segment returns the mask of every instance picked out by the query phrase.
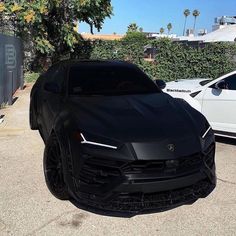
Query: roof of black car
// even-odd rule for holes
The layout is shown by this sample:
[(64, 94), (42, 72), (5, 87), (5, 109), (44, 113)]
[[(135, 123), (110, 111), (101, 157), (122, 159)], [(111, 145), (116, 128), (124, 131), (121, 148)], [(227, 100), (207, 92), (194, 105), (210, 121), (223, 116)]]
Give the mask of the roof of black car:
[(115, 66), (119, 66), (136, 67), (133, 64), (125, 61), (113, 60), (65, 60), (57, 63), (57, 64), (66, 65), (66, 66), (71, 65), (75, 66), (76, 65), (90, 65), (88, 64), (95, 65), (100, 65)]

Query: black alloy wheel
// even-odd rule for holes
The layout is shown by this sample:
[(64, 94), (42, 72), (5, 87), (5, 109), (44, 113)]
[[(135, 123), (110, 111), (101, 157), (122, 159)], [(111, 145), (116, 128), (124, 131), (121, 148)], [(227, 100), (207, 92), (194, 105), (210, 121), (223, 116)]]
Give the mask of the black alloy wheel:
[(47, 186), (51, 193), (57, 198), (61, 200), (67, 200), (69, 199), (68, 188), (64, 180), (63, 171), (61, 152), (60, 146), (57, 139), (55, 135), (51, 135), (53, 136), (50, 136), (46, 144), (44, 154), (44, 173)]

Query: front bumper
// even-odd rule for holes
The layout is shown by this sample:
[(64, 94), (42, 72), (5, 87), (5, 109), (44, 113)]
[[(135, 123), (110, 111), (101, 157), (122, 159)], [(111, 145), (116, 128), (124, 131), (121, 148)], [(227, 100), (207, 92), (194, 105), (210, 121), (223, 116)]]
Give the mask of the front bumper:
[(78, 206), (90, 211), (98, 213), (102, 213), (111, 214), (115, 213), (126, 214), (142, 214), (147, 213), (158, 212), (167, 210), (172, 209), (179, 206), (187, 204), (191, 204), (200, 198), (204, 198), (208, 196), (215, 188), (215, 184), (211, 183), (206, 179), (187, 187), (178, 189), (170, 190), (162, 192), (145, 193), (139, 192), (130, 193), (130, 192), (114, 194), (111, 199), (109, 199), (106, 201), (98, 201), (91, 199), (91, 195), (80, 194), (76, 197), (76, 201), (80, 204)]
[(74, 178), (74, 183), (73, 196), (79, 203), (94, 209), (112, 212), (131, 213), (142, 213), (154, 211), (161, 211), (167, 209), (173, 208), (180, 205), (194, 202), (199, 198), (205, 198), (215, 187), (216, 183), (214, 158), (215, 154), (215, 146), (211, 145), (205, 153), (198, 153), (191, 156), (176, 159), (176, 160), (127, 161), (119, 160), (113, 160), (91, 157), (86, 159), (80, 172), (79, 178)]

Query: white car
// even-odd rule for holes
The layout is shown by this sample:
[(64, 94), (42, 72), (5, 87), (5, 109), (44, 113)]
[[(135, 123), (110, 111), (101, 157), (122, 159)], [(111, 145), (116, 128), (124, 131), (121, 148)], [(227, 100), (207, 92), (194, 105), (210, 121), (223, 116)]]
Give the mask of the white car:
[(193, 107), (205, 115), (214, 130), (216, 135), (227, 137), (236, 138), (236, 71), (230, 73), (220, 77), (214, 80), (208, 79), (192, 79), (180, 80), (166, 83), (166, 88), (162, 90), (174, 97), (183, 99), (189, 103)]

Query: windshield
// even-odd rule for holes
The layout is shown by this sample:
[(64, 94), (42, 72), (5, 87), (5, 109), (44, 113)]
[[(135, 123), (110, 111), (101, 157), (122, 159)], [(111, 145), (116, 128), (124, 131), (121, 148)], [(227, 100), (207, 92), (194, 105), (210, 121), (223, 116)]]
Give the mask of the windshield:
[(133, 67), (99, 65), (80, 65), (71, 67), (69, 75), (69, 94), (72, 95), (122, 95), (135, 94), (156, 93), (160, 91), (153, 81), (146, 75), (140, 70)]

